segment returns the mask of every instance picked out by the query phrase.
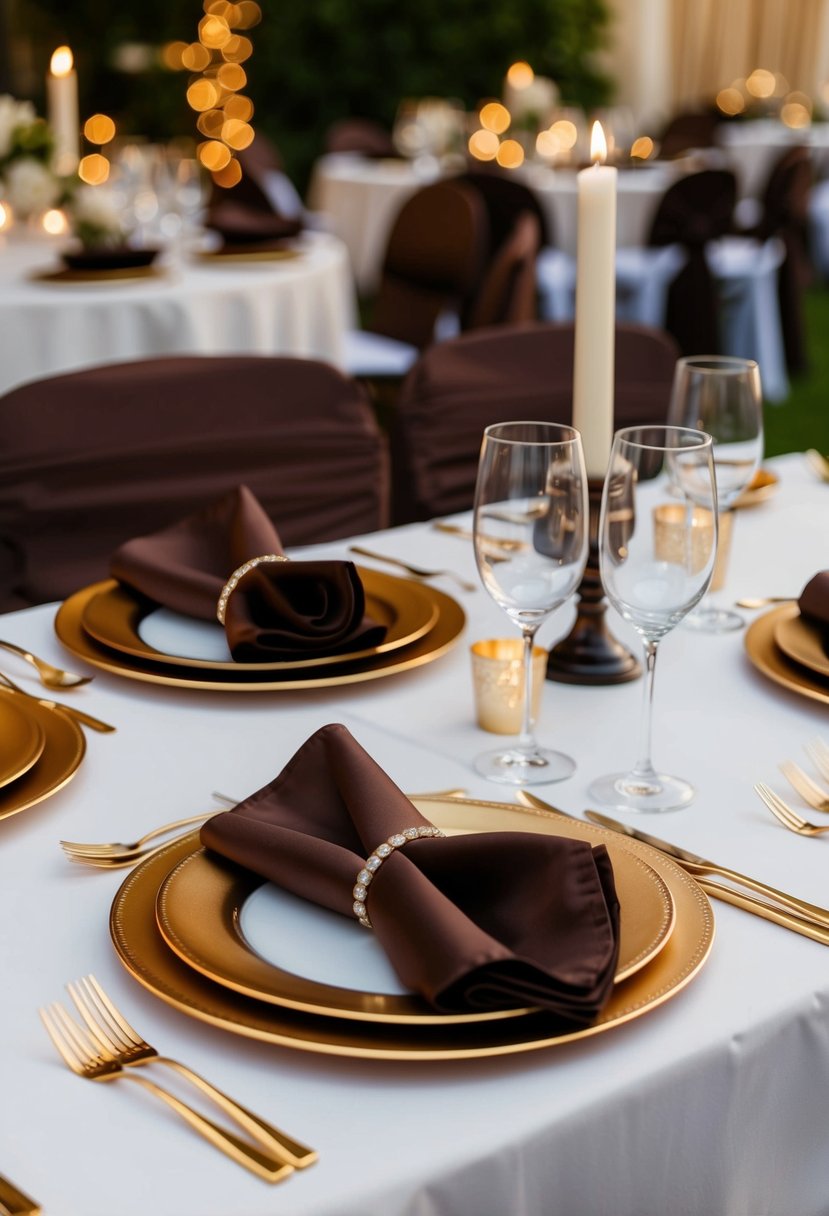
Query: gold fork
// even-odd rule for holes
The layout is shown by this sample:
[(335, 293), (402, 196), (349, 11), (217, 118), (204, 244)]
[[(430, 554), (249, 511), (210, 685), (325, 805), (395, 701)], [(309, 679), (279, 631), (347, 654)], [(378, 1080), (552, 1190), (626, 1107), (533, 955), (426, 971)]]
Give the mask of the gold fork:
[(829, 781), (829, 746), (822, 739), (817, 739), (812, 743), (806, 745), (805, 749), (809, 757), (822, 777)]
[(50, 1039), (67, 1067), (78, 1076), (95, 1081), (107, 1081), (125, 1078), (139, 1084), (164, 1102), (197, 1132), (226, 1155), (264, 1180), (274, 1183), (288, 1177), (294, 1172), (293, 1167), (271, 1157), (217, 1125), (171, 1093), (147, 1078), (127, 1072), (113, 1055), (99, 1046), (80, 1025), (75, 1022), (60, 1004), (54, 1003), (47, 1008), (40, 1008), (39, 1013)]
[(454, 580), (461, 589), (468, 592), (474, 592), (478, 589), (477, 584), (470, 582), (451, 569), (429, 569), (414, 565), (395, 557), (382, 554), (357, 545), (349, 546), (349, 551), (371, 559), (398, 567), (418, 579), (427, 579), (435, 577), (444, 577)]
[(8, 1179), (0, 1175), (0, 1215), (5, 1216), (39, 1216), (42, 1210), (39, 1204), (21, 1191)]
[(794, 833), (804, 836), (815, 836), (829, 831), (829, 824), (823, 825), (815, 825), (803, 819), (781, 798), (765, 784), (759, 782), (754, 788), (766, 806), (777, 819), (786, 827)]
[(74, 983), (67, 984), (67, 988), (91, 1035), (100, 1050), (112, 1056), (124, 1067), (143, 1066), (152, 1062), (168, 1067), (184, 1077), (214, 1101), (224, 1113), (233, 1118), (271, 1154), (285, 1164), (301, 1169), (313, 1164), (318, 1158), (317, 1152), (284, 1133), (236, 1102), (187, 1066), (178, 1061), (159, 1054), (127, 1021), (106, 994), (94, 976), (90, 975)]
[(77, 687), (90, 683), (93, 677), (80, 675), (57, 667), (40, 658), (29, 651), (13, 643), (0, 640), (0, 647), (21, 657), (36, 669), (43, 685), (48, 688), (55, 689)]
[(103, 733), (110, 733), (116, 731), (115, 727), (92, 716), (72, 706), (40, 697), (21, 688), (9, 677), (4, 673), (0, 671), (0, 681), (11, 691), (34, 700), (45, 707), (63, 713), (90, 728)]
[(780, 770), (792, 786), (810, 806), (819, 811), (829, 812), (829, 795), (817, 783), (812, 780), (806, 772), (793, 762), (787, 761), (779, 765)]

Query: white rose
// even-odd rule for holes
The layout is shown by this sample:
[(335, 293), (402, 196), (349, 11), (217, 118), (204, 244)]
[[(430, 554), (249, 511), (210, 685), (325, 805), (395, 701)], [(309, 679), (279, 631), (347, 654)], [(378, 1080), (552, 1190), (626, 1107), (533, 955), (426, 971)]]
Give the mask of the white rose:
[(72, 206), (72, 211), (76, 222), (84, 223), (106, 232), (117, 233), (121, 231), (121, 209), (113, 191), (103, 186), (91, 186), (87, 185), (79, 188), (75, 194)]
[(0, 96), (0, 160), (9, 154), (11, 149), (13, 132), (18, 127), (31, 125), (36, 120), (36, 112), (31, 102), (26, 101), (20, 102), (7, 94)]
[(30, 158), (23, 158), (12, 163), (6, 171), (5, 176), (6, 197), (11, 204), (13, 211), (23, 217), (45, 210), (54, 205), (60, 195), (60, 186), (47, 168), (38, 161)]

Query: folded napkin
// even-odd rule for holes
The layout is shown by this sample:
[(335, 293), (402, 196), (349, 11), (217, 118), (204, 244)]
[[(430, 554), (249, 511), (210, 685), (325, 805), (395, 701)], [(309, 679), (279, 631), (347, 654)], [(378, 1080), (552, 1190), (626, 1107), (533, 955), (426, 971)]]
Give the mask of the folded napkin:
[[(281, 561), (262, 563), (244, 572), (227, 600), (224, 625), (231, 654), (238, 663), (320, 656), (373, 647), (381, 642), (387, 630), (365, 614), (365, 592), (354, 564), (346, 561)], [(156, 533), (125, 542), (111, 558), (112, 576), (158, 603), (184, 615), (214, 621), (219, 598), (230, 576), (251, 559), (265, 555), (284, 555), (278, 533), (253, 493), (242, 485), (209, 506)]]
[(236, 202), (223, 202), (212, 209), (208, 218), (207, 226), (221, 235), (227, 244), (236, 245), (276, 243), (298, 235), (304, 226), (300, 219), (284, 217), (271, 210), (258, 209)]
[(829, 571), (823, 571), (815, 575), (805, 586), (798, 600), (801, 615), (820, 630), (826, 642), (829, 643)]
[[(550, 1010), (566, 1029), (592, 1023), (611, 991), (618, 957), (618, 906), (610, 861), (603, 845), (516, 831), (415, 839), (389, 850), (389, 856), (374, 870), (363, 902), (375, 933), (402, 982), (442, 1011), (479, 1010), (529, 1005)], [(354, 888), (370, 854), (393, 835), (430, 825), (341, 724), (321, 728), (304, 744), (277, 778), (233, 809), (210, 819), (201, 830), (202, 843), (296, 894), (356, 919), (361, 893)]]

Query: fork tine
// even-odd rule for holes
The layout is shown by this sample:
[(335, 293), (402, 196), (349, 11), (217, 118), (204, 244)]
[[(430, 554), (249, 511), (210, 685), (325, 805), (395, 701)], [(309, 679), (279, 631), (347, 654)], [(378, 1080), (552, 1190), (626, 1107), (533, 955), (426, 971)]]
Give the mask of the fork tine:
[(104, 1011), (108, 1018), (126, 1040), (137, 1046), (143, 1042), (142, 1038), (121, 1013), (104, 991), (94, 976), (90, 973), (83, 982), (94, 995), (96, 999), (96, 1004)]
[(779, 764), (780, 770), (792, 786), (811, 807), (817, 810), (829, 810), (829, 795), (796, 764), (789, 761)]
[(805, 826), (805, 822), (797, 816), (785, 802), (781, 799), (766, 785), (759, 783), (754, 788), (766, 806), (781, 823), (795, 831)]
[(66, 1041), (54, 1017), (51, 1009), (41, 1007), (38, 1012), (50, 1039), (64, 1062), (70, 1070), (78, 1075), (82, 1075), (83, 1071), (80, 1061), (76, 1054)]
[(121, 1016), (106, 996), (93, 976), (84, 977), (75, 984), (69, 983), (67, 987), (73, 1000), (87, 1025), (96, 1037), (103, 1035), (116, 1053), (142, 1044), (142, 1040), (137, 1037), (136, 1033)]
[(821, 739), (816, 739), (810, 744), (806, 745), (805, 750), (823, 778), (829, 781), (829, 746)]

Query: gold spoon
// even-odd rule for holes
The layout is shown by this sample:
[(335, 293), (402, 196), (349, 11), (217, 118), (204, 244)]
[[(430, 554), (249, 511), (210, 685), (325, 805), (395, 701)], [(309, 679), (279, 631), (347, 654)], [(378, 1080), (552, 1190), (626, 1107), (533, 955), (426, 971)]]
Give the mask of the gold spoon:
[(742, 598), (736, 601), (735, 606), (747, 609), (753, 609), (763, 607), (770, 604), (795, 602), (795, 597), (773, 597)]
[(92, 729), (104, 733), (110, 733), (116, 731), (115, 727), (69, 705), (40, 697), (21, 688), (16, 684), (4, 673), (0, 672), (0, 683), (4, 684), (11, 691), (34, 700), (45, 707), (61, 712)]
[(35, 667), (38, 672), (41, 682), (45, 687), (55, 689), (78, 687), (92, 681), (93, 677), (80, 675), (57, 667), (49, 663), (21, 647), (6, 641), (0, 641), (0, 647), (9, 651), (19, 656)]

